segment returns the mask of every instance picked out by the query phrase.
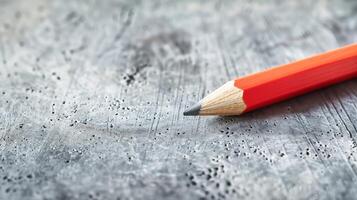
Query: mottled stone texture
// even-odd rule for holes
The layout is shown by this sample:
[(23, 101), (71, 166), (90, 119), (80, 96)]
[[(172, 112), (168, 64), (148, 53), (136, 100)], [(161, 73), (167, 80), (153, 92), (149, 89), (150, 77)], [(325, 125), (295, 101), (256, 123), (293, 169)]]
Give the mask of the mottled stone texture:
[(357, 41), (357, 0), (304, 0), (294, 1), (272, 0), (240, 1), (142, 0), (67, 0), (0, 0), (0, 199), (146, 199), (151, 200), (172, 199), (357, 199), (357, 81), (353, 80), (315, 92), (239, 117), (224, 118), (216, 117), (182, 117), (183, 110), (217, 87), (230, 79)]

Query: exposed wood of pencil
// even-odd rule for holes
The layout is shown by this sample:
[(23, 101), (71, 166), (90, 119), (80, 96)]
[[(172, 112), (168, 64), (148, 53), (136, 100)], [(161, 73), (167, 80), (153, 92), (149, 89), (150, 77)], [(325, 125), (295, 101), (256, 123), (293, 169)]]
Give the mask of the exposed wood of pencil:
[(196, 105), (191, 108), (183, 113), (186, 115), (234, 115), (242, 113), (246, 109), (246, 105), (243, 100), (243, 90), (240, 89), (234, 86), (234, 81), (230, 81), (225, 84), (207, 96), (203, 99)]
[(357, 44), (355, 44), (298, 61), (273, 68), (228, 82), (210, 94), (194, 106), (185, 111), (183, 115), (237, 115), (281, 101), (336, 83), (355, 77), (357, 74)]

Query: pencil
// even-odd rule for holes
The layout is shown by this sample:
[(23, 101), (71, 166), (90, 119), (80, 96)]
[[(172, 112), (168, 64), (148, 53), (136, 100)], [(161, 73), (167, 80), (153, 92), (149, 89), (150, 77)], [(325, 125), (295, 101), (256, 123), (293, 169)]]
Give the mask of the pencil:
[(204, 98), (198, 103), (185, 111), (184, 115), (188, 116), (201, 115), (219, 115), (223, 116), (238, 115), (269, 105), (336, 83), (357, 77), (357, 44), (354, 44), (314, 56), (287, 64), (271, 68), (267, 70), (230, 81), (214, 91)]

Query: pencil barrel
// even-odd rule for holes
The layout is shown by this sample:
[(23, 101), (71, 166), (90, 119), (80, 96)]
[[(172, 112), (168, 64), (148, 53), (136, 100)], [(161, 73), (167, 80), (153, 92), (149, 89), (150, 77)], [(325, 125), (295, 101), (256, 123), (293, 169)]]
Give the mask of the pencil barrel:
[(334, 51), (313, 57), (300, 61), (288, 64), (235, 80), (235, 86), (243, 90), (243, 99), (248, 108), (243, 112), (246, 112), (265, 106), (284, 100), (333, 84), (352, 78), (357, 77), (357, 45), (347, 47)]

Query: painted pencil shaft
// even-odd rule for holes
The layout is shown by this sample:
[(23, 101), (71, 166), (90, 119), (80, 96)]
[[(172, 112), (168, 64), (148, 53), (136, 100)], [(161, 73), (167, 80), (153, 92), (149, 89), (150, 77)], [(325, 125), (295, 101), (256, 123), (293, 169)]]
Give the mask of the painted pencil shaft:
[(357, 45), (352, 45), (346, 47), (288, 64), (277, 67), (245, 77), (235, 80), (235, 86), (243, 90), (244, 92), (244, 100), (247, 105), (245, 112), (252, 110), (280, 101), (326, 86), (354, 77), (357, 73)]

